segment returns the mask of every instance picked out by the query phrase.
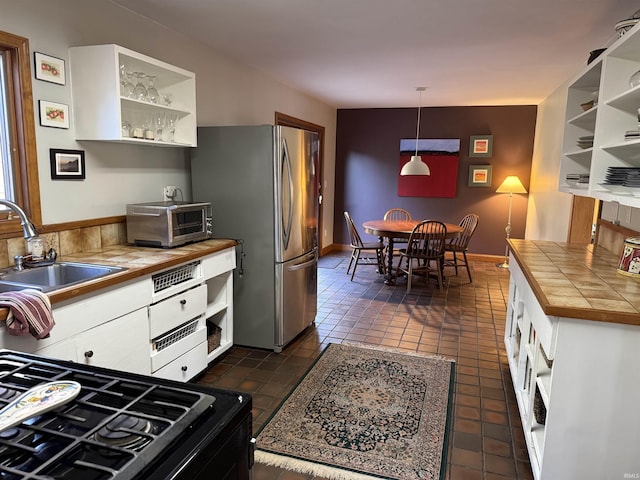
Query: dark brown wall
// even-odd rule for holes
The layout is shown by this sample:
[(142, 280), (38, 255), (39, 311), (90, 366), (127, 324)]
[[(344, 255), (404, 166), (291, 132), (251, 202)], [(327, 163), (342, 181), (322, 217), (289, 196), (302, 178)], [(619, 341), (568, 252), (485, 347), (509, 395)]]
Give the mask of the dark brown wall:
[[(461, 139), (456, 198), (398, 197), (399, 143), (401, 138), (415, 138), (417, 108), (337, 110), (336, 170), (334, 237), (335, 244), (350, 244), (342, 212), (348, 210), (358, 226), (367, 220), (381, 218), (386, 210), (392, 207), (400, 207), (409, 210), (414, 218), (437, 219), (457, 224), (466, 213), (477, 213), (480, 217), (479, 225), (468, 250), (473, 253), (503, 255), (505, 251), (505, 230), (508, 214), (508, 195), (494, 192), (507, 175), (518, 175), (528, 191), (529, 187), (537, 106), (497, 106), (493, 107), (423, 107), (421, 113), (420, 138), (456, 138)], [(514, 195), (513, 200), (511, 237), (524, 238), (527, 209), (527, 195)], [(470, 135), (493, 135), (493, 153), (491, 158), (468, 157)], [(468, 187), (469, 165), (493, 165), (491, 187)]]

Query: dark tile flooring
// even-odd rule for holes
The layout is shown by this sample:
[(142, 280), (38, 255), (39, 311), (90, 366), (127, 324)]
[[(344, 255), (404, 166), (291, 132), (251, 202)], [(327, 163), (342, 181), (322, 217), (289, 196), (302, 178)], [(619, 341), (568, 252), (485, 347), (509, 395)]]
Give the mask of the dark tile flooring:
[[(448, 280), (444, 291), (439, 290), (433, 279), (427, 285), (422, 278), (413, 282), (411, 294), (406, 294), (406, 279), (399, 279), (397, 286), (387, 286), (372, 266), (358, 266), (353, 283), (347, 274), (348, 252), (340, 252), (321, 258), (318, 279), (318, 310), (315, 327), (310, 327), (279, 354), (263, 350), (235, 346), (198, 379), (199, 383), (247, 392), (253, 396), (254, 431), (258, 430), (327, 345), (344, 341), (361, 342), (413, 351), (450, 356), (456, 361), (453, 419), (447, 462), (447, 480), (480, 480), (533, 479), (503, 343), (509, 276), (508, 270), (497, 268), (494, 263), (472, 262), (473, 283), (469, 283), (465, 272), (453, 277), (454, 271), (447, 269)], [(322, 480), (311, 475), (290, 472), (255, 463), (252, 480)]]

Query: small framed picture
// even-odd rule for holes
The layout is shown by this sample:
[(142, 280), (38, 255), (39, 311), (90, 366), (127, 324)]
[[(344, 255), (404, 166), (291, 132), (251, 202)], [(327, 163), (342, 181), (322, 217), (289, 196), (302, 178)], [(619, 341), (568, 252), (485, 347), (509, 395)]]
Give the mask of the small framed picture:
[(469, 157), (491, 157), (492, 153), (492, 143), (493, 135), (478, 135), (476, 136), (471, 136), (470, 138)]
[(468, 186), (473, 187), (491, 187), (492, 165), (471, 165), (469, 168), (469, 175)]
[(85, 179), (85, 164), (84, 151), (78, 150), (50, 149), (51, 178), (55, 180), (80, 180)]
[(34, 59), (35, 63), (34, 70), (36, 79), (58, 84), (61, 85), (66, 85), (65, 68), (65, 64), (64, 60), (37, 52), (34, 52)]
[(40, 100), (39, 101), (40, 124), (43, 126), (69, 129), (69, 105)]

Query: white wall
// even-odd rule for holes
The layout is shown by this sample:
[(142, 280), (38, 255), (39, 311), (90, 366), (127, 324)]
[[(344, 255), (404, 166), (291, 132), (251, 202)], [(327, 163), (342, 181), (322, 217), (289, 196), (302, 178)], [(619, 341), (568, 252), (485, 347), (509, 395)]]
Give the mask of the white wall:
[[(72, 46), (115, 43), (196, 73), (198, 126), (273, 123), (277, 111), (326, 127), (325, 162), (325, 180), (322, 245), (330, 245), (333, 241), (333, 210), (334, 198), (336, 109), (280, 83), (260, 72), (247, 67), (179, 34), (165, 28), (106, 0), (1, 0), (0, 29), (29, 39), (31, 52), (39, 52), (68, 60), (68, 48)], [(73, 128), (66, 130), (41, 127), (37, 119), (38, 100), (42, 99), (72, 105), (70, 82), (63, 86), (36, 80), (32, 77), (43, 223), (48, 224), (125, 214), (125, 204), (161, 199), (161, 187), (167, 184), (176, 185), (183, 191), (186, 199), (191, 199), (188, 149), (139, 146), (84, 141), (75, 142)], [(81, 149), (86, 153), (86, 181), (54, 181), (50, 179), (49, 148)]]
[(532, 165), (530, 189), (528, 200), (528, 209), (525, 238), (535, 240), (566, 241), (570, 218), (572, 198), (570, 194), (558, 192), (558, 179), (562, 152), (563, 130), (567, 92), (567, 84), (561, 86), (538, 106)]

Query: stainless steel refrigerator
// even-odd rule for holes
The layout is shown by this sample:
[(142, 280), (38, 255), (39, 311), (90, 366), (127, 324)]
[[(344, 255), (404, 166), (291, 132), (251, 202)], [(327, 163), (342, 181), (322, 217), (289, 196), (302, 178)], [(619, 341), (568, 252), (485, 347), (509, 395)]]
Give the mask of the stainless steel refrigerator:
[(315, 133), (288, 127), (265, 125), (261, 126), (198, 127), (198, 147), (191, 150), (192, 200), (212, 202), (214, 236), (237, 239), (242, 242), (234, 277), (233, 339), (235, 344), (270, 349), (278, 352), (315, 320), (317, 305), (318, 211), (318, 139)]

